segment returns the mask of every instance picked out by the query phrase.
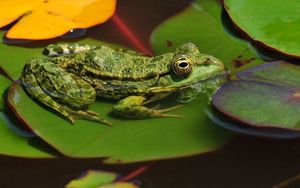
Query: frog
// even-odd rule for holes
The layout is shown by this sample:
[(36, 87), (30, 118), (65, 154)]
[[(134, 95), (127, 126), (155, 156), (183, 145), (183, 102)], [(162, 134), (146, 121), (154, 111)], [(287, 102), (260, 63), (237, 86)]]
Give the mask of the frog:
[(195, 95), (189, 96), (191, 85), (214, 77), (225, 72), (225, 68), (224, 63), (212, 55), (202, 54), (194, 43), (185, 43), (178, 46), (174, 52), (170, 52), (155, 56), (150, 56), (131, 50), (119, 48), (114, 48), (103, 45), (96, 46), (84, 44), (51, 44), (44, 48), (43, 53), (46, 57), (38, 58), (33, 58), (27, 61), (23, 68), (21, 76), (21, 82), (29, 96), (38, 102), (54, 111), (74, 125), (76, 119), (84, 119), (97, 122), (108, 125), (112, 125), (112, 123), (104, 118), (96, 112), (89, 110), (89, 105), (95, 102), (97, 98), (104, 98), (118, 101), (112, 107), (112, 113), (125, 118), (133, 119), (156, 118), (182, 118), (182, 116), (170, 113), (184, 104), (175, 105), (167, 108), (160, 109), (147, 107), (147, 104), (164, 98), (172, 93), (178, 93), (185, 97), (182, 98), (192, 101)]

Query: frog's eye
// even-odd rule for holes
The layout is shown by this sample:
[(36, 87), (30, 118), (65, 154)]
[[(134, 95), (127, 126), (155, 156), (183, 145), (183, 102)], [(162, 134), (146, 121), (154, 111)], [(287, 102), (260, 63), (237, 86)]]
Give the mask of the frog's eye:
[(176, 74), (182, 76), (188, 76), (192, 71), (192, 65), (193, 67), (192, 60), (190, 58), (184, 55), (182, 55), (176, 58), (175, 59), (173, 65), (173, 69)]

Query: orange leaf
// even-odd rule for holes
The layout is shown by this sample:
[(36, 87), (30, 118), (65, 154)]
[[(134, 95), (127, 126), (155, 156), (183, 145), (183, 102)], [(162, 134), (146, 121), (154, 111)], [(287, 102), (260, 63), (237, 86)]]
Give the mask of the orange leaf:
[(30, 11), (32, 7), (35, 7), (43, 1), (41, 0), (3, 0), (1, 1), (0, 2), (0, 28), (9, 24), (17, 19), (24, 14)]
[(40, 0), (2, 0), (0, 3), (0, 27), (7, 25), (20, 17), (20, 19), (7, 33), (6, 37), (13, 39), (31, 39), (36, 40), (54, 38), (64, 34), (72, 29), (79, 28), (86, 28), (105, 22), (114, 13), (116, 5), (116, 0)]

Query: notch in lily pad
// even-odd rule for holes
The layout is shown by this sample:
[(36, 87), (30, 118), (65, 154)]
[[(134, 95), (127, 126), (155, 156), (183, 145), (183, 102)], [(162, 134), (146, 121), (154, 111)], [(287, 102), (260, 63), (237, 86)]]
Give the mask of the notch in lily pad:
[(231, 81), (224, 84), (221, 87), (212, 97), (212, 102), (217, 111), (242, 125), (246, 125), (250, 128), (276, 129), (287, 130), (300, 131), (300, 67), (283, 61), (277, 61), (260, 65), (239, 73), (237, 75), (238, 80)]

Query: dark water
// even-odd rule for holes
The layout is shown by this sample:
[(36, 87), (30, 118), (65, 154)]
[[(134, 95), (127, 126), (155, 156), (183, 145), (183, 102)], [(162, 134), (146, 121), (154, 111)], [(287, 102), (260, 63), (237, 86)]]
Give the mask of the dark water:
[[(299, 158), (300, 156), (300, 140), (274, 140), (243, 136), (239, 136), (224, 148), (216, 152), (210, 153), (204, 155), (186, 158), (152, 162), (148, 170), (136, 178), (141, 181), (144, 188), (249, 188), (266, 188), (271, 187), (280, 181), (296, 174), (300, 172)], [(0, 187), (11, 188), (19, 187), (38, 188), (51, 188), (62, 187), (71, 179), (81, 174), (84, 170), (91, 169), (114, 171), (124, 175), (148, 163), (140, 163), (125, 165), (109, 166), (101, 164), (99, 159), (74, 159), (66, 158), (38, 160), (34, 159), (22, 159), (2, 156), (0, 159), (1, 173)]]
[[(285, 179), (300, 173), (300, 139), (282, 140), (260, 138), (240, 135), (225, 147), (218, 151), (199, 156), (161, 161), (150, 162), (149, 168), (143, 173), (135, 178), (142, 182), (142, 187), (149, 188), (263, 188), (273, 187), (272, 186)], [(139, 163), (124, 165), (102, 165), (100, 159), (73, 159), (62, 157), (55, 159), (28, 159), (0, 156), (0, 188), (17, 188), (21, 187), (30, 188), (55, 188), (63, 187), (69, 180), (74, 178), (81, 174), (84, 170), (91, 169), (96, 169), (116, 172), (125, 175), (144, 165), (149, 165), (149, 163)], [(163, 0), (165, 1), (154, 0), (145, 2), (140, 0), (118, 0), (118, 6), (117, 13), (134, 32), (144, 45), (149, 48), (148, 40), (151, 30), (159, 23), (188, 5), (189, 1), (185, 0)], [(97, 39), (120, 44), (135, 48), (117, 28), (112, 21), (108, 22), (100, 26), (95, 27), (86, 31), (89, 36)], [(23, 44), (28, 46), (37, 44), (34, 43), (30, 44)]]

